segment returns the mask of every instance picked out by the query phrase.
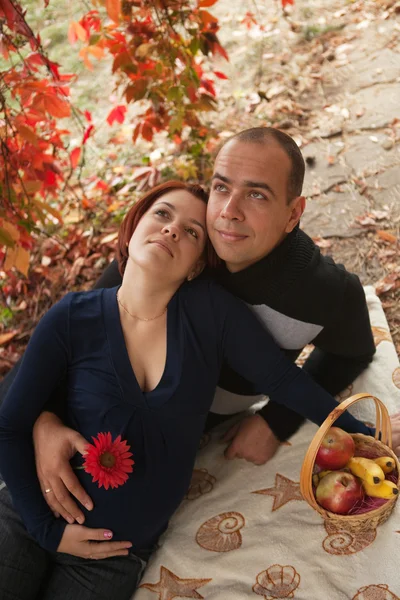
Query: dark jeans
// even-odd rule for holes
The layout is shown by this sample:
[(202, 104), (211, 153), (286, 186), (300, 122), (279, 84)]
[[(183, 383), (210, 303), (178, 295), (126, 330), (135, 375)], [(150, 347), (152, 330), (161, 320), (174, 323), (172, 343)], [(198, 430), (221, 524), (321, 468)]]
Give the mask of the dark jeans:
[(130, 600), (139, 582), (146, 563), (133, 554), (123, 557), (117, 557), (99, 560), (88, 560), (61, 553), (51, 553), (41, 548), (27, 532), (18, 514), (14, 510), (9, 492), (0, 478), (0, 600)]

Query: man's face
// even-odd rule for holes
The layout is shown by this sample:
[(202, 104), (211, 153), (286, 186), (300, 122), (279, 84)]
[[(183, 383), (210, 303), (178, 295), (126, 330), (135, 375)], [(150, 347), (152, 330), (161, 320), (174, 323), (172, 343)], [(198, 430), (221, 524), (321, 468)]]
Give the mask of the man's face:
[(291, 167), (290, 159), (282, 148), (273, 140), (260, 144), (233, 140), (225, 145), (218, 155), (215, 163), (210, 196), (207, 211), (207, 228), (212, 243), (219, 257), (226, 262), (229, 271), (236, 272), (244, 269), (269, 254), (296, 225), (304, 209), (304, 199), (300, 197), (293, 200), (288, 205), (288, 179)]

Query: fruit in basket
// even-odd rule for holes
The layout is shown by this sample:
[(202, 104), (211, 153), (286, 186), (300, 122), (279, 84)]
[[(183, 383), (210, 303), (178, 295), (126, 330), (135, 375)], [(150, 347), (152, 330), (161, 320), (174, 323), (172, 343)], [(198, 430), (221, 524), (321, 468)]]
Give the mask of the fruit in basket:
[(316, 498), (318, 503), (325, 509), (337, 514), (347, 514), (354, 506), (358, 502), (362, 499), (364, 494), (362, 484), (355, 476), (350, 473), (342, 471), (333, 471), (322, 478), (316, 490)]
[(314, 486), (317, 487), (321, 479), (328, 474), (332, 472), (331, 470), (323, 470), (313, 474), (312, 478)]
[(383, 480), (380, 484), (376, 485), (370, 485), (364, 480), (362, 484), (366, 494), (371, 497), (384, 498), (389, 499), (394, 497), (399, 494), (399, 490), (397, 486), (394, 482), (387, 480)]
[(376, 485), (380, 483), (385, 480), (385, 475), (382, 469), (374, 460), (362, 457), (354, 457), (349, 460), (346, 466), (355, 475), (359, 477), (370, 485)]
[(339, 428), (332, 426), (323, 439), (317, 453), (315, 462), (320, 468), (333, 470), (343, 468), (354, 454), (355, 445), (353, 439), (350, 434)]
[(389, 456), (385, 456), (383, 457), (376, 458), (375, 457), (374, 462), (380, 466), (385, 474), (390, 473), (394, 470), (395, 466), (395, 462), (393, 458)]

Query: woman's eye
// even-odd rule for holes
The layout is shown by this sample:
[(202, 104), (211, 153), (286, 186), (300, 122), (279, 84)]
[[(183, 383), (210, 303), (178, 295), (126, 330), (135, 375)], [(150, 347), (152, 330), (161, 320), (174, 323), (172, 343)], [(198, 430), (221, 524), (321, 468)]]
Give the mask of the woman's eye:
[(163, 217), (168, 217), (168, 211), (167, 211), (163, 209), (157, 209), (155, 212), (155, 214)]
[(186, 231), (192, 236), (197, 239), (198, 238), (198, 234), (197, 233), (194, 229), (190, 228), (187, 228)]

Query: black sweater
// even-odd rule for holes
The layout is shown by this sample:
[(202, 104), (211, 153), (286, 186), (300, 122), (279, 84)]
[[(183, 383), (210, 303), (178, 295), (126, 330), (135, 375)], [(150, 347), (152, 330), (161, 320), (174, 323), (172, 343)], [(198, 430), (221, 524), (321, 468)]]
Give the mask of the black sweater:
[[(294, 361), (306, 344), (314, 344), (315, 348), (303, 367), (318, 383), (334, 396), (348, 386), (371, 362), (375, 349), (364, 291), (357, 276), (346, 271), (343, 265), (338, 265), (329, 257), (322, 256), (319, 249), (304, 232), (297, 227), (277, 248), (262, 260), (237, 273), (231, 273), (224, 267), (218, 274), (218, 279), (227, 289), (250, 305), (277, 342)], [(280, 439), (286, 439), (295, 432), (303, 420), (295, 413), (270, 401), (260, 412)], [(220, 386), (236, 393), (251, 394), (252, 389), (250, 385), (227, 368), (223, 368)]]

